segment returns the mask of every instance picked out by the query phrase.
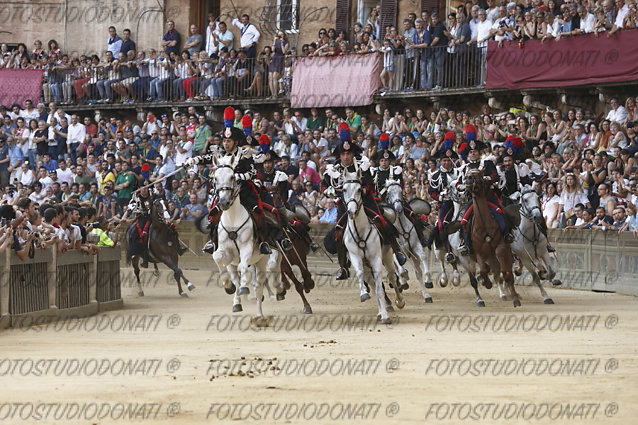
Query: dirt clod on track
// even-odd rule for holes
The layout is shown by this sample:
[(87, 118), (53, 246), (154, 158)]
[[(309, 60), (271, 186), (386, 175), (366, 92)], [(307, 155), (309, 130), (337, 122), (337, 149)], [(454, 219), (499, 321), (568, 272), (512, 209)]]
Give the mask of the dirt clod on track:
[(294, 424), (374, 423), (379, 424), (559, 424), (576, 423), (637, 425), (638, 418), (638, 298), (623, 295), (547, 288), (556, 305), (544, 305), (536, 287), (518, 287), (523, 306), (514, 310), (509, 301), (498, 300), (496, 289), (481, 291), (487, 307), (475, 308), (473, 293), (468, 286), (430, 289), (434, 304), (425, 304), (414, 280), (406, 294), (406, 308), (391, 313), (392, 326), (376, 322), (376, 300), (361, 303), (355, 281), (319, 286), (308, 295), (314, 315), (302, 315), (299, 296), (292, 289), (281, 303), (267, 298), (263, 310), (269, 317), (268, 327), (254, 327), (255, 299), (244, 299), (242, 313), (231, 313), (232, 297), (209, 281), (207, 271), (184, 271), (197, 287), (187, 300), (180, 297), (164, 270), (157, 283), (144, 287), (145, 297), (139, 298), (133, 282), (123, 282), (124, 310), (101, 313), (93, 317), (0, 331), (0, 423), (127, 424), (281, 423)]

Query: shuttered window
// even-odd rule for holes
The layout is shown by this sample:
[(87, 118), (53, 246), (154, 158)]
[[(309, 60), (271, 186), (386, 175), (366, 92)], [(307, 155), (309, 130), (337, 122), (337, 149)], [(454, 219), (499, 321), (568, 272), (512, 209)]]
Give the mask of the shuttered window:
[(335, 27), (337, 32), (341, 31), (345, 31), (347, 34), (351, 34), (351, 0), (336, 0), (336, 18)]
[(397, 0), (381, 0), (380, 4), (381, 6), (381, 13), (380, 20), (381, 24), (380, 35), (380, 40), (384, 39), (386, 27), (391, 26), (397, 26)]
[(439, 12), (439, 1), (437, 0), (421, 0), (421, 11), (427, 10), (431, 13), (435, 12)]

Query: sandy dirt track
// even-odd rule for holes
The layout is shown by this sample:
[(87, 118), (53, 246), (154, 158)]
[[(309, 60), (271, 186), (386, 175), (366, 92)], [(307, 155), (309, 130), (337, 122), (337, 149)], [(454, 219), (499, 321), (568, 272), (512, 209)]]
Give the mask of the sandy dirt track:
[(207, 273), (191, 270), (185, 272), (198, 287), (188, 299), (180, 299), (163, 272), (157, 283), (145, 288), (146, 296), (138, 299), (134, 286), (124, 283), (125, 310), (103, 313), (95, 317), (0, 331), (0, 423), (72, 423), (91, 424), (132, 423), (192, 424), (209, 423), (360, 423), (397, 424), (416, 423), (547, 424), (552, 423), (638, 424), (638, 299), (628, 296), (547, 288), (556, 305), (543, 305), (536, 288), (519, 287), (524, 307), (514, 310), (510, 302), (498, 301), (495, 289), (481, 291), (488, 307), (476, 308), (469, 287), (432, 288), (433, 304), (424, 304), (414, 282), (407, 292), (405, 309), (393, 312), (394, 324), (389, 326), (377, 324), (375, 302), (360, 303), (355, 283), (325, 282), (308, 296), (315, 314), (302, 316), (300, 299), (291, 291), (284, 302), (265, 301), (265, 312), (277, 318), (268, 329), (257, 329), (249, 323), (255, 309), (253, 300), (244, 301), (244, 313), (230, 314), (232, 298), (214, 285), (206, 286)]

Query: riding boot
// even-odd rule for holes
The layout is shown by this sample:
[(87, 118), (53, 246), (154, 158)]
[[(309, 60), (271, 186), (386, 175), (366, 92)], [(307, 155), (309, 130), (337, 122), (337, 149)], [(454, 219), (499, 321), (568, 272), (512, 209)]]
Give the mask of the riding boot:
[(400, 236), (395, 228), (387, 223), (386, 222), (386, 226), (382, 229), (383, 234), (385, 235), (385, 239), (389, 242), (391, 246), (397, 261), (401, 266), (405, 264), (407, 260), (405, 256), (402, 252), (399, 244), (397, 240)]
[(547, 233), (547, 228), (545, 223), (543, 219), (542, 224), (539, 224), (539, 227), (542, 234), (546, 237), (547, 243), (547, 250), (549, 253), (556, 252), (556, 250), (555, 248), (551, 246)]
[(471, 240), (464, 227), (460, 227), (462, 228), (459, 231), (460, 241), (459, 252), (461, 255), (466, 256), (470, 254), (471, 252)]
[(206, 244), (202, 250), (204, 252), (209, 254), (213, 254), (215, 252), (217, 245), (217, 226), (213, 227), (211, 232), (210, 239)]
[(505, 219), (505, 224), (503, 232), (504, 234), (504, 241), (509, 244), (510, 244), (514, 241), (514, 237), (512, 233), (512, 227), (510, 223), (506, 220)]
[(416, 232), (420, 242), (422, 246), (427, 246), (429, 240), (424, 236), (426, 227), (420, 216), (415, 213), (411, 211), (407, 215), (408, 219), (411, 221), (414, 226)]
[(301, 236), (305, 242), (309, 244), (310, 249), (314, 252), (315, 252), (320, 248), (318, 244), (313, 241), (309, 233), (310, 229), (308, 225), (303, 223), (300, 223), (299, 228), (298, 226), (297, 231)]
[(267, 239), (264, 234), (262, 215), (258, 209), (258, 206), (256, 206), (251, 210), (251, 215), (256, 224), (257, 231), (256, 234), (259, 244), (260, 253), (264, 255), (268, 255), (272, 253), (271, 249), (266, 241)]
[(338, 260), (340, 267), (339, 271), (337, 275), (336, 280), (344, 280), (348, 279), (349, 275), (348, 265), (347, 250), (343, 242), (342, 238), (343, 234), (343, 230), (337, 229), (335, 235), (337, 243), (337, 250)]

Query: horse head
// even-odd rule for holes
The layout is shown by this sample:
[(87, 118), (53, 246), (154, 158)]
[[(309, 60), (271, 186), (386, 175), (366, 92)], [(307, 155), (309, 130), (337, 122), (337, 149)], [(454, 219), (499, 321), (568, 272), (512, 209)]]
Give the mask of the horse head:
[(489, 182), (483, 178), (483, 174), (482, 170), (476, 169), (474, 170), (470, 170), (466, 176), (466, 185), (468, 192), (475, 196), (487, 196), (490, 186)]
[(163, 199), (157, 199), (152, 203), (151, 220), (160, 223), (165, 223), (165, 215), (167, 215), (167, 208), (165, 204)]
[(386, 195), (386, 202), (391, 205), (394, 210), (397, 214), (401, 214), (403, 211), (403, 193), (402, 188), (399, 181), (392, 179), (388, 179), (385, 181)]
[(542, 215), (540, 201), (538, 194), (529, 185), (523, 188), (521, 193), (521, 197), (520, 201), (522, 206), (521, 214), (527, 215), (531, 217), (533, 221), (538, 222), (542, 219)]
[(215, 187), (215, 193), (219, 201), (219, 205), (222, 210), (228, 210), (235, 200), (239, 193), (239, 186), (235, 178), (234, 168), (231, 165), (223, 163), (214, 168), (213, 178)]
[(343, 190), (343, 197), (345, 202), (349, 217), (354, 218), (362, 207), (362, 186), (357, 173), (347, 173), (344, 175)]

